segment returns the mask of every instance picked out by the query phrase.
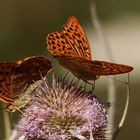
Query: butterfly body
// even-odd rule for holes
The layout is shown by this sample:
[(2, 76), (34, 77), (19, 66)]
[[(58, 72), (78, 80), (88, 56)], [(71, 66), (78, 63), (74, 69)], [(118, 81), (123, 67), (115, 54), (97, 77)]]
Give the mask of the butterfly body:
[(27, 87), (33, 82), (41, 79), (41, 75), (43, 77), (48, 73), (52, 66), (51, 67), (51, 63), (46, 57), (40, 56), (35, 57), (25, 58), (26, 59), (22, 60), (15, 62), (0, 62), (0, 101), (4, 102), (8, 104), (13, 104), (15, 99), (17, 99), (20, 95), (20, 90), (22, 90), (26, 85)]
[(52, 54), (59, 62), (59, 63), (67, 69), (71, 71), (76, 77), (85, 81), (92, 80), (96, 81), (95, 80), (99, 78), (99, 76), (104, 75), (114, 75), (118, 74), (127, 73), (133, 70), (134, 69), (130, 66), (126, 66), (126, 65), (112, 63), (104, 61), (95, 61), (97, 60), (92, 61), (91, 58), (92, 58), (91, 53), (90, 47), (86, 36), (83, 29), (76, 18), (72, 16), (68, 20), (64, 26), (63, 25), (63, 30), (60, 32), (55, 32), (48, 34), (47, 39), (48, 49)]

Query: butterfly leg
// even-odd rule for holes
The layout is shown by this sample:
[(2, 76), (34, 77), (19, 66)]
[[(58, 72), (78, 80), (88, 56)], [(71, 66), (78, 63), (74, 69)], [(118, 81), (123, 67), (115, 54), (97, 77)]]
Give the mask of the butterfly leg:
[(95, 87), (95, 79), (94, 82), (93, 82), (91, 91), (94, 91)]
[(65, 80), (69, 72), (68, 70), (63, 78), (63, 82)]
[(76, 85), (74, 86), (78, 86), (80, 79), (78, 79), (78, 80), (74, 78), (72, 81), (71, 79), (70, 86)]
[(84, 80), (85, 84), (84, 89), (86, 89), (86, 84), (88, 84), (92, 86), (91, 90), (90, 91), (92, 95), (95, 88), (95, 80), (94, 83), (90, 83), (90, 82)]

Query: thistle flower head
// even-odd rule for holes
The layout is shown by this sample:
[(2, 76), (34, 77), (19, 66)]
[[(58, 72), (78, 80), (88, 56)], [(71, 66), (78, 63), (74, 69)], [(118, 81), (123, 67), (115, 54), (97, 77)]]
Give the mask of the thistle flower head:
[(107, 122), (107, 108), (108, 108), (107, 104), (102, 103), (95, 97), (94, 97), (84, 90), (78, 87), (74, 84), (69, 84), (59, 79), (55, 80), (53, 77), (53, 81), (51, 87), (46, 80), (42, 80), (42, 83), (33, 91), (35, 96), (33, 96), (33, 100), (30, 106), (26, 109), (22, 118), (18, 124), (16, 128), (19, 136), (24, 135), (26, 139), (47, 140), (72, 140), (85, 139), (83, 140), (89, 139), (91, 133), (92, 133), (94, 140), (99, 140), (105, 139), (105, 133)]

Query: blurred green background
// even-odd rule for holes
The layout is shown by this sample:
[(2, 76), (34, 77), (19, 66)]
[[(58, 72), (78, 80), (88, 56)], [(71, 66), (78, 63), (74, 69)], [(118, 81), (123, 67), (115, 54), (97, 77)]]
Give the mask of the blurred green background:
[[(92, 0), (69, 0), (71, 1), (61, 0), (58, 1), (54, 0), (39, 0), (21, 1), (17, 0), (9, 1), (4, 1), (0, 0), (0, 61), (15, 61), (19, 59), (29, 56), (37, 55), (41, 55), (50, 56), (47, 51), (46, 46), (45, 39), (48, 33), (55, 31), (61, 30), (64, 23), (65, 23), (69, 16), (73, 15), (78, 19), (85, 30), (90, 42), (93, 55), (93, 59), (104, 60), (109, 60), (106, 53), (105, 49), (101, 44), (96, 32), (91, 23), (92, 19), (91, 10), (90, 12)], [(131, 74), (131, 97), (128, 115), (123, 128), (118, 137), (117, 140), (133, 140), (131, 139), (138, 140), (140, 136), (140, 113), (139, 109), (140, 103), (140, 96), (138, 92), (139, 88), (140, 76), (139, 72), (140, 68), (139, 62), (140, 46), (140, 0), (132, 0), (115, 1), (111, 0), (106, 1), (100, 0), (96, 0), (97, 12), (99, 18), (102, 25), (102, 27), (106, 34), (111, 47), (113, 55), (115, 62), (130, 65), (134, 67), (134, 70)], [(126, 94), (126, 84), (117, 84), (117, 95), (116, 99), (117, 105), (115, 115), (116, 119), (116, 123), (119, 121), (124, 105)], [(107, 91), (107, 84), (105, 84), (108, 79), (107, 77), (101, 77), (96, 83), (97, 87), (95, 90), (96, 94), (106, 99)], [(1, 119), (0, 126), (0, 139), (2, 139), (3, 125), (2, 119)], [(127, 76), (126, 75), (122, 75), (117, 77), (125, 81)], [(56, 71), (59, 66), (55, 63), (54, 71)], [(2, 118), (2, 114), (0, 117)]]

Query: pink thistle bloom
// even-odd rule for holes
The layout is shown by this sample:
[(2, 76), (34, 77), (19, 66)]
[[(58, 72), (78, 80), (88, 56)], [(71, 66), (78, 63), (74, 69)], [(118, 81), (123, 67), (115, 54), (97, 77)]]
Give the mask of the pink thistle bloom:
[(77, 139), (90, 140), (90, 132), (95, 140), (104, 140), (106, 139), (105, 135), (107, 123), (107, 114), (108, 104), (102, 103), (99, 99), (92, 95), (88, 92), (77, 86), (74, 83), (68, 84), (68, 82), (64, 82), (64, 79), (57, 79), (53, 78), (52, 84), (50, 87), (47, 80), (42, 80), (42, 83), (33, 91), (32, 95), (34, 95), (31, 103), (24, 112), (23, 116), (15, 128), (18, 132), (17, 138), (24, 136), (24, 139), (39, 140), (79, 140)]

